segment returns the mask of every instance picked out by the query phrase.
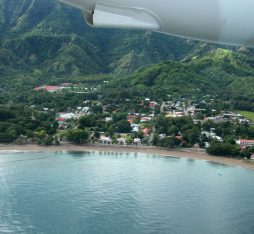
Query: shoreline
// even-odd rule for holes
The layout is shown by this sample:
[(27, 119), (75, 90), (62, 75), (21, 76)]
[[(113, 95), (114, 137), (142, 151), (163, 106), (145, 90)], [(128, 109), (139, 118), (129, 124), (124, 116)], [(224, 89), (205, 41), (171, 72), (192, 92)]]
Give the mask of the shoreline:
[(254, 163), (251, 163), (250, 160), (238, 159), (233, 158), (219, 157), (208, 155), (206, 152), (202, 151), (187, 149), (178, 150), (176, 149), (166, 149), (152, 146), (142, 147), (129, 146), (109, 145), (80, 145), (66, 144), (62, 144), (58, 146), (47, 146), (47, 147), (36, 145), (29, 144), (25, 145), (20, 145), (12, 144), (6, 145), (0, 144), (0, 153), (3, 152), (44, 152), (67, 151), (74, 151), (78, 152), (89, 151), (95, 151), (116, 152), (139, 153), (152, 154), (169, 157), (177, 157), (193, 159), (198, 160), (207, 161), (229, 165), (235, 166), (239, 166), (250, 169), (254, 169)]

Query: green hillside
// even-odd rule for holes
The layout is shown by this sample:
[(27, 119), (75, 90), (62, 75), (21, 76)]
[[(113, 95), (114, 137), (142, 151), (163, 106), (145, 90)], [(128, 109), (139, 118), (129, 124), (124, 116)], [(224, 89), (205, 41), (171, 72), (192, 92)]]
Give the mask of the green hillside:
[(29, 73), (36, 69), (42, 70), (44, 74), (53, 74), (59, 76), (71, 76), (95, 73), (100, 72), (127, 72), (132, 71), (141, 66), (169, 60), (182, 59), (185, 55), (189, 54), (197, 44), (186, 40), (148, 32), (102, 29), (94, 29), (87, 26), (84, 22), (81, 11), (60, 3), (54, 0), (0, 0), (0, 74), (5, 75), (10, 73), (21, 72)]
[(245, 109), (254, 110), (254, 56), (248, 56), (224, 49), (217, 49), (202, 56), (179, 62), (175, 61), (171, 62), (166, 62), (144, 67), (129, 75), (122, 78), (115, 79), (109, 86), (118, 87), (118, 88), (125, 87), (125, 89), (148, 90), (158, 96), (167, 94), (172, 95), (176, 95), (184, 97), (202, 97), (205, 95), (213, 96), (220, 99), (229, 100), (234, 107), (240, 109)]
[(95, 29), (87, 26), (84, 22), (81, 11), (60, 3), (54, 0), (0, 0), (0, 87), (10, 92), (10, 100), (13, 96), (18, 96), (17, 100), (23, 100), (19, 95), (19, 91), (30, 90), (36, 85), (45, 84), (56, 84), (63, 81), (75, 81), (84, 82), (90, 74), (94, 78), (99, 76), (95, 74), (106, 74), (107, 79), (111, 80), (108, 88), (115, 89), (119, 92), (128, 90), (132, 92), (136, 90), (144, 93), (151, 92), (155, 95), (176, 95), (189, 97), (193, 96), (198, 97), (207, 94), (227, 100), (237, 109), (244, 110), (254, 110), (254, 54), (252, 49), (228, 47), (219, 50), (217, 45), (192, 41), (151, 32), (104, 29)]

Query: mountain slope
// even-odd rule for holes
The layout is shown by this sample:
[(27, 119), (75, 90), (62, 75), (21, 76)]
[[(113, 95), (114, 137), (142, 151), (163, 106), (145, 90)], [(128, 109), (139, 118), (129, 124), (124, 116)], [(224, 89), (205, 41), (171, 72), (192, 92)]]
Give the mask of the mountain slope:
[(165, 62), (145, 67), (138, 70), (129, 76), (115, 80), (108, 86), (122, 87), (140, 90), (150, 90), (156, 93), (157, 96), (163, 94), (170, 94), (184, 96), (191, 96), (200, 97), (208, 94), (231, 100), (231, 98), (240, 103), (242, 99), (250, 103), (254, 103), (254, 56), (244, 54), (240, 54), (229, 50), (221, 49), (217, 49), (201, 56), (189, 58), (188, 60), (182, 61)]
[(59, 76), (78, 75), (101, 72), (128, 72), (145, 65), (169, 60), (181, 59), (195, 47), (196, 43), (186, 40), (149, 32), (102, 29), (94, 29), (89, 27), (84, 23), (81, 11), (60, 3), (54, 0), (0, 0), (0, 66), (1, 75), (12, 72), (30, 72), (34, 69), (39, 69), (48, 74), (53, 74)]

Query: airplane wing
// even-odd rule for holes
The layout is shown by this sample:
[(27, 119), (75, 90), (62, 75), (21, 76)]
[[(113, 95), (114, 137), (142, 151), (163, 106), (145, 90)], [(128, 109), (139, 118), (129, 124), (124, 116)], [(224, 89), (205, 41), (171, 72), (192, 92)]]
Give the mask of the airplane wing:
[(83, 10), (85, 18), (88, 24), (95, 27), (118, 28), (141, 29), (150, 30), (186, 38), (218, 43), (243, 46), (254, 46), (254, 0), (155, 0), (66, 0), (59, 0), (63, 2), (70, 4)]

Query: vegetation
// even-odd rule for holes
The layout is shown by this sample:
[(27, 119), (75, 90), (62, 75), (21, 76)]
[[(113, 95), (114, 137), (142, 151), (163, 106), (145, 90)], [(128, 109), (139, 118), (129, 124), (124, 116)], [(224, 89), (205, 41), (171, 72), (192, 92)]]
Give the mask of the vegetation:
[[(194, 42), (149, 32), (145, 32), (91, 29), (83, 23), (81, 12), (53, 0), (25, 0), (16, 5), (16, 0), (0, 0), (0, 143), (15, 143), (19, 144), (34, 143), (45, 145), (59, 144), (66, 141), (76, 144), (82, 144), (88, 142), (110, 144), (134, 144), (153, 145), (169, 148), (195, 147), (206, 148), (208, 153), (218, 156), (250, 157), (254, 148), (240, 149), (236, 144), (237, 139), (254, 139), (254, 127), (247, 121), (241, 122), (226, 120), (219, 122), (206, 120), (209, 116), (214, 117), (223, 111), (238, 110), (250, 120), (254, 120), (254, 55), (252, 50), (232, 47), (220, 48), (214, 45)], [(163, 107), (168, 102), (174, 104), (168, 112), (176, 112), (179, 105), (184, 117), (168, 117)], [(59, 91), (35, 91), (34, 88), (43, 85), (52, 85), (61, 87)], [(188, 114), (187, 106), (195, 106), (199, 113)], [(60, 114), (71, 114), (75, 117), (62, 118)]]
[(65, 5), (56, 0), (21, 0), (18, 5), (15, 0), (0, 0), (0, 74), (8, 75), (11, 72), (14, 76), (21, 73), (28, 74), (36, 70), (43, 73), (45, 78), (49, 75), (53, 75), (57, 77), (66, 77), (103, 72), (113, 71), (119, 73), (132, 71), (144, 65), (155, 63), (164, 60), (180, 59), (194, 48), (196, 44), (183, 39), (177, 39), (163, 35), (146, 32), (111, 30), (92, 29), (84, 24), (83, 16), (81, 11)]
[(73, 142), (71, 143), (80, 144), (85, 143), (88, 139), (89, 135), (85, 130), (77, 129), (73, 129), (68, 132), (67, 137), (68, 141)]
[(227, 143), (212, 143), (210, 147), (207, 150), (208, 153), (212, 155), (219, 156), (227, 156), (231, 157), (233, 156), (235, 157), (240, 155), (240, 148), (238, 146)]
[(239, 111), (239, 113), (246, 117), (248, 119), (254, 121), (254, 112), (246, 111)]

